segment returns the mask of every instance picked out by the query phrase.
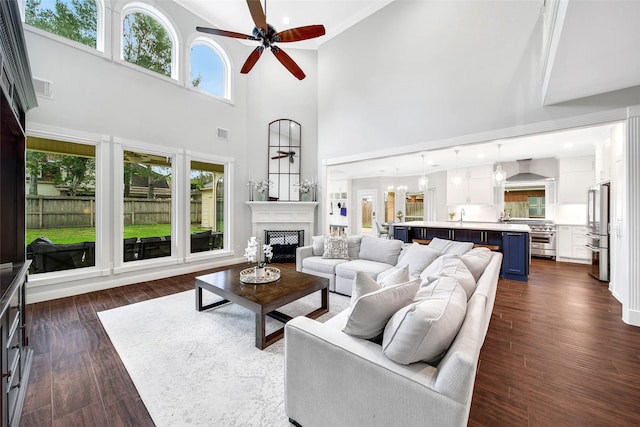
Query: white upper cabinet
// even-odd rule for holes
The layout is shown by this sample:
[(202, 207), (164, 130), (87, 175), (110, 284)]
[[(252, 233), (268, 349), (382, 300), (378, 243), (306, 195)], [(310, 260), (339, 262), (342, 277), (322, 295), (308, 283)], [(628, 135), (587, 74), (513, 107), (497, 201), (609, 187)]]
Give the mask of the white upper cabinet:
[(563, 158), (559, 159), (558, 199), (558, 203), (575, 204), (579, 203), (582, 204), (587, 204), (587, 189), (594, 184), (594, 170), (595, 156), (581, 156), (583, 157)]
[(604, 142), (596, 145), (595, 160), (595, 182), (597, 183), (606, 182), (611, 180), (611, 170), (612, 162), (611, 141), (612, 140), (608, 139)]
[(493, 193), (494, 195), (491, 173), (491, 165), (464, 168), (457, 170), (460, 181), (456, 184), (453, 179), (456, 174), (456, 170), (449, 170), (447, 173), (447, 205), (462, 205), (466, 204), (487, 205), (493, 204)]

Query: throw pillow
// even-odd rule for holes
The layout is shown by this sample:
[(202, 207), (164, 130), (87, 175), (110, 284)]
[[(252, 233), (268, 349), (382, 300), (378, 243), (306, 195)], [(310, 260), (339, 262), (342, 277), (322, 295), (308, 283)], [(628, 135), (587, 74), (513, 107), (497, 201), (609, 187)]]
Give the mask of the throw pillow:
[(383, 331), (387, 322), (392, 315), (403, 307), (411, 303), (420, 284), (420, 279), (415, 279), (409, 282), (385, 288), (360, 296), (350, 310), (348, 319), (342, 331), (356, 337), (366, 339), (371, 339), (380, 335)]
[(446, 261), (445, 261), (440, 272), (432, 276), (428, 276), (426, 279), (422, 278), (422, 287), (431, 284), (442, 277), (450, 277), (456, 279), (465, 291), (467, 298), (470, 298), (475, 290), (477, 282), (462, 260), (458, 258), (452, 258)]
[(472, 242), (464, 242), (447, 240), (445, 239), (433, 238), (428, 246), (438, 251), (443, 254), (454, 254), (460, 256), (472, 249), (474, 245)]
[(380, 284), (370, 276), (366, 273), (362, 271), (358, 271), (355, 276), (352, 285), (351, 301), (350, 305), (353, 306), (359, 297), (366, 294), (377, 291), (381, 288)]
[(401, 267), (394, 267), (379, 273), (376, 279), (377, 283), (382, 287), (387, 287), (410, 281), (411, 279), (409, 272), (409, 267), (410, 266), (406, 265)]
[(346, 235), (340, 235), (336, 236), (326, 236), (324, 240), (324, 250), (322, 258), (337, 259), (348, 259), (348, 250), (347, 239)]
[(416, 296), (417, 301), (402, 308), (391, 317), (384, 330), (382, 345), (383, 353), (390, 359), (398, 363), (405, 365), (421, 361), (434, 365), (439, 360), (449, 347), (455, 338), (465, 318), (467, 299), (464, 291), (453, 278), (443, 278), (428, 288), (421, 289)]
[(487, 248), (482, 247), (478, 247), (471, 250), (462, 256), (460, 258), (472, 274), (474, 278), (477, 282), (480, 277), (488, 265), (492, 257), (492, 252)]
[(312, 252), (314, 256), (322, 256), (324, 252), (324, 235), (320, 235), (318, 236), (312, 236)]
[(458, 255), (448, 254), (444, 254), (439, 257), (434, 261), (426, 267), (420, 275), (420, 277), (423, 281), (422, 286), (425, 286), (429, 284), (428, 277), (434, 276), (438, 274), (443, 268), (446, 262), (451, 259), (458, 259)]
[(405, 253), (399, 260), (397, 266), (408, 266), (410, 276), (419, 277), (423, 270), (441, 255), (440, 252), (426, 245), (421, 245), (417, 243), (414, 243), (407, 248)]
[(358, 259), (362, 237), (360, 236), (349, 236), (347, 239), (348, 251), (348, 255), (350, 260), (353, 260)]
[(369, 236), (363, 236), (361, 242), (359, 255), (359, 259), (375, 261), (392, 265), (397, 265), (398, 257), (402, 248), (403, 242), (399, 240), (382, 239)]

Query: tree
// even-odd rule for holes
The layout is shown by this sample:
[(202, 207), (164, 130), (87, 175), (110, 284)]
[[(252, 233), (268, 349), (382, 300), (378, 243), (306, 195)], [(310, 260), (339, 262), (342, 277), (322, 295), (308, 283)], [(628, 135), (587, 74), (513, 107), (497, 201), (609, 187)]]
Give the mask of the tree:
[(198, 74), (191, 82), (193, 87), (198, 87), (202, 81), (202, 77), (201, 74)]
[(123, 56), (125, 60), (150, 70), (167, 76), (171, 76), (172, 42), (163, 26), (153, 18), (147, 15), (140, 13), (130, 13), (124, 18), (123, 51)]
[(47, 31), (78, 42), (91, 47), (96, 47), (97, 33), (96, 29), (97, 21), (97, 7), (94, 0), (56, 0), (52, 9), (41, 5), (42, 0), (27, 0), (26, 5), (26, 22), (29, 24)]
[(56, 163), (59, 167), (61, 173), (54, 178), (55, 185), (63, 185), (67, 187), (69, 196), (76, 196), (79, 192), (87, 190), (90, 184), (95, 184), (95, 160), (91, 158), (63, 155), (57, 155)]
[(34, 196), (38, 194), (38, 179), (42, 174), (43, 168), (47, 161), (47, 154), (42, 152), (38, 152), (29, 150), (26, 153), (26, 167), (29, 177), (29, 185), (28, 194)]

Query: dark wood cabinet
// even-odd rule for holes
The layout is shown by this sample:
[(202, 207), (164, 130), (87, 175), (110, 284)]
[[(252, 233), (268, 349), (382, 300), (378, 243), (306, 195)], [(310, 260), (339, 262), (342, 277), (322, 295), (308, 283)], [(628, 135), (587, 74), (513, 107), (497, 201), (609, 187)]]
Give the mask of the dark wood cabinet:
[(502, 232), (502, 248), (503, 254), (502, 273), (502, 277), (508, 279), (522, 281), (528, 281), (529, 263), (529, 233)]

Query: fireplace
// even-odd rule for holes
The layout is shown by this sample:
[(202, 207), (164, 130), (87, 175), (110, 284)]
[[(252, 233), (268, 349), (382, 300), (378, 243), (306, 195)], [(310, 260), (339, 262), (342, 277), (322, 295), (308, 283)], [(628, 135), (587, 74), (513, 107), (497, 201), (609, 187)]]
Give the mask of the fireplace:
[(273, 255), (271, 262), (292, 263), (296, 261), (296, 248), (304, 243), (304, 230), (265, 230), (265, 243), (272, 245)]

